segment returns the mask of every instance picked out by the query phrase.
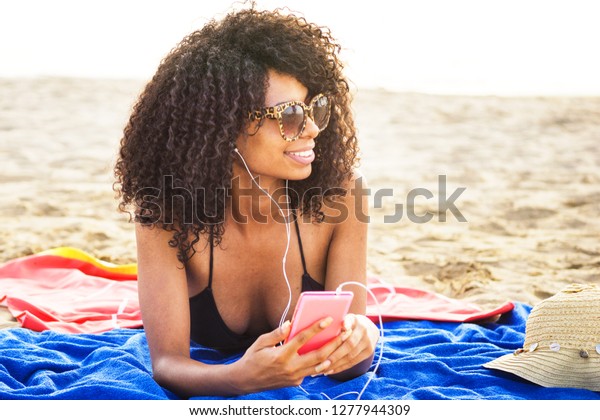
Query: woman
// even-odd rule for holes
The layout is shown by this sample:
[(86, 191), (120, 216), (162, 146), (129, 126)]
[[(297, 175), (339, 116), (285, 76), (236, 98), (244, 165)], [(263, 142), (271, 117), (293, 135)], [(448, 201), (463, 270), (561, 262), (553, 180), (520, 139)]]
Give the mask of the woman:
[[(339, 48), (327, 31), (294, 16), (251, 9), (233, 13), (187, 36), (165, 59), (141, 95), (124, 132), (116, 172), (121, 211), (133, 207), (137, 237), (140, 303), (156, 381), (180, 395), (235, 395), (300, 384), (307, 375), (327, 374), (343, 380), (363, 373), (370, 367), (379, 330), (365, 317), (366, 291), (358, 286), (343, 287), (354, 292), (353, 302), (341, 335), (319, 349), (301, 356), (296, 351), (332, 320), (321, 320), (281, 346), (290, 330), (289, 317), (302, 290), (333, 290), (346, 281), (366, 282), (366, 262), (366, 199), (351, 192), (358, 180), (353, 171), (358, 150), (349, 101), (349, 91), (337, 54)], [(229, 365), (209, 365), (190, 359), (190, 339), (200, 344), (229, 352), (245, 352), (239, 360)], [(282, 315), (288, 320), (280, 326)]]

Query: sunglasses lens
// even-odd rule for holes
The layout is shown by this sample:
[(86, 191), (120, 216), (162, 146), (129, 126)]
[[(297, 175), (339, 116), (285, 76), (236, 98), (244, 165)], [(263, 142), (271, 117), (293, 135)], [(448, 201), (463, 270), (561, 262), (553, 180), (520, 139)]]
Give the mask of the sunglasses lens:
[(322, 96), (317, 99), (313, 105), (313, 115), (315, 124), (322, 130), (327, 126), (329, 118), (329, 102), (327, 96)]
[(304, 111), (302, 107), (298, 105), (290, 105), (284, 109), (281, 115), (285, 136), (289, 138), (294, 138), (299, 135), (303, 128), (304, 122)]

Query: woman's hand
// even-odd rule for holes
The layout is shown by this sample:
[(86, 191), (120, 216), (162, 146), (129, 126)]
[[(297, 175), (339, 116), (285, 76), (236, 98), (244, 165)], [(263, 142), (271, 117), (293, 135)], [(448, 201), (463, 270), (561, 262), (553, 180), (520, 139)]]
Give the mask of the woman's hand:
[(305, 377), (325, 372), (331, 367), (330, 355), (344, 343), (342, 334), (319, 349), (300, 355), (296, 352), (315, 335), (331, 324), (333, 320), (329, 317), (315, 323), (301, 332), (284, 345), (276, 346), (286, 339), (290, 331), (290, 322), (288, 321), (281, 327), (269, 333), (261, 335), (236, 364), (235, 372), (230, 379), (234, 387), (242, 394), (283, 387), (300, 385)]
[(373, 354), (380, 334), (377, 326), (364, 315), (348, 314), (344, 319), (343, 329), (340, 335), (341, 344), (335, 350), (327, 359), (331, 364), (323, 373), (327, 375), (333, 375), (347, 370), (370, 358)]

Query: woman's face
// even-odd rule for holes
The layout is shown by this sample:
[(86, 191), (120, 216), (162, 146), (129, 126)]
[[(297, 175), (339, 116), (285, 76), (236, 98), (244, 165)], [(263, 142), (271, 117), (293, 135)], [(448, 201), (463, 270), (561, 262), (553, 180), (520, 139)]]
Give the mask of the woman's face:
[[(314, 159), (315, 138), (319, 133), (319, 129), (311, 118), (307, 118), (306, 125), (303, 132), (295, 141), (289, 142), (284, 140), (280, 132), (278, 121), (274, 119), (264, 119), (261, 126), (256, 130), (258, 122), (253, 122), (250, 126), (248, 131), (255, 134), (245, 138), (241, 136), (237, 143), (237, 147), (254, 176), (260, 175), (262, 181), (266, 178), (296, 180), (306, 179), (311, 173), (312, 167), (311, 163)], [(268, 86), (265, 99), (265, 106), (270, 107), (287, 101), (301, 101), (308, 104), (312, 98), (308, 97), (308, 89), (292, 76), (269, 70), (268, 77)], [(235, 161), (238, 168), (246, 172), (238, 156)]]

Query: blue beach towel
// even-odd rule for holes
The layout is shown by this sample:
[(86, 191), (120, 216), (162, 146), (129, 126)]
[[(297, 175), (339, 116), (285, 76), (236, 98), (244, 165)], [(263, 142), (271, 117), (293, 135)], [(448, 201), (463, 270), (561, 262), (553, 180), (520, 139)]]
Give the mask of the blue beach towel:
[[(502, 316), (498, 322), (491, 324), (456, 323), (427, 321), (394, 321), (385, 323), (384, 353), (379, 368), (363, 395), (362, 399), (536, 399), (600, 399), (600, 393), (585, 390), (558, 388), (544, 388), (509, 374), (483, 368), (483, 364), (520, 347), (524, 341), (525, 323), (531, 307), (516, 303), (514, 310)], [(34, 332), (26, 329), (16, 328), (0, 330), (0, 399), (177, 399), (176, 395), (161, 387), (152, 379), (150, 358), (144, 331), (140, 329), (118, 329), (99, 334), (67, 334), (50, 331)], [(372, 372), (350, 381), (341, 382), (325, 377), (307, 378), (301, 387), (292, 387), (236, 397), (236, 399), (321, 399), (334, 398), (349, 392), (361, 392)], [(231, 363), (241, 355), (224, 357), (220, 352), (193, 344), (190, 352), (195, 359), (211, 363)], [(195, 399), (222, 399), (222, 397), (207, 397), (199, 396)], [(343, 396), (339, 399), (355, 399), (356, 394)], [(378, 347), (374, 363), (378, 360)]]

